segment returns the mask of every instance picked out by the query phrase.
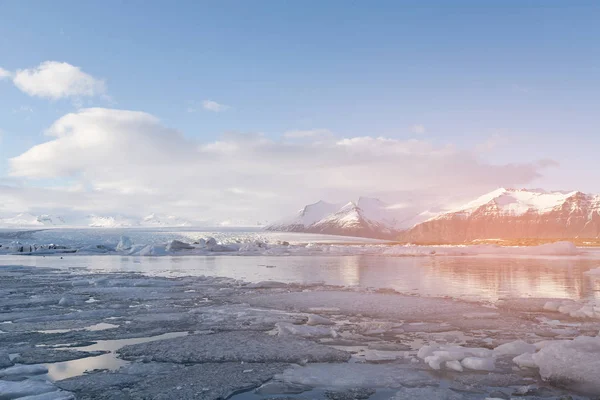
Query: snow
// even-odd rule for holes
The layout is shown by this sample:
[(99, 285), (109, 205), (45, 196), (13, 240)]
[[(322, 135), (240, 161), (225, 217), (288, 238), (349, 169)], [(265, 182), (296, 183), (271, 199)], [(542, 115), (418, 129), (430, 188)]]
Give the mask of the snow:
[(143, 226), (166, 227), (188, 227), (193, 225), (192, 222), (186, 220), (172, 215), (160, 215), (153, 213), (143, 218), (139, 225)]
[(126, 217), (118, 216), (105, 216), (89, 215), (87, 218), (87, 224), (89, 227), (104, 228), (117, 228), (130, 227), (138, 225), (135, 220)]
[(64, 225), (65, 221), (61, 217), (57, 216), (49, 215), (45, 214), (37, 216), (27, 213), (21, 213), (12, 217), (4, 218), (0, 218), (0, 227), (36, 227), (57, 226)]
[(564, 192), (545, 192), (530, 190), (519, 190), (500, 188), (452, 210), (448, 213), (461, 213), (469, 215), (484, 205), (493, 204), (498, 207), (501, 213), (506, 215), (519, 216), (531, 211), (542, 214), (551, 211), (565, 202), (570, 197), (578, 192), (562, 193)]
[(377, 232), (388, 234), (407, 228), (426, 219), (427, 212), (422, 213), (412, 205), (404, 204), (387, 204), (376, 198), (360, 197), (357, 202), (351, 201), (344, 204), (334, 204), (321, 201), (307, 206), (300, 210), (297, 216), (283, 220), (269, 226), (268, 230), (296, 231), (300, 230), (313, 231), (322, 231), (334, 229), (342, 232), (347, 229), (350, 234), (360, 228), (372, 229)]
[(298, 211), (296, 216), (274, 223), (271, 227), (277, 230), (286, 230), (285, 227), (289, 227), (298, 226), (307, 227), (317, 222), (330, 214), (335, 212), (340, 208), (340, 204), (329, 203), (321, 200), (313, 204), (308, 205)]

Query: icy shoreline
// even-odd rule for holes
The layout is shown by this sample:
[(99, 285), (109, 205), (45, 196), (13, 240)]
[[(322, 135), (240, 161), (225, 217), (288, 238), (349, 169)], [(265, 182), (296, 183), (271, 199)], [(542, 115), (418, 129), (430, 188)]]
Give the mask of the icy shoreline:
[(392, 257), (476, 256), (485, 256), (520, 257), (535, 256), (548, 257), (561, 256), (600, 257), (600, 252), (576, 247), (572, 242), (565, 241), (533, 246), (503, 246), (487, 244), (481, 245), (440, 245), (434, 246), (389, 244), (384, 242), (378, 243), (346, 243), (342, 244), (306, 242), (290, 242), (282, 240), (271, 240), (259, 237), (225, 238), (218, 240), (213, 237), (196, 237), (187, 241), (183, 238), (149, 242), (148, 240), (138, 243), (128, 236), (122, 236), (117, 240), (107, 239), (95, 244), (92, 240), (50, 243), (37, 242), (35, 237), (15, 237), (14, 233), (0, 242), (0, 254), (21, 255), (101, 255), (105, 254), (129, 256), (181, 256), (224, 255), (247, 256), (333, 255), (337, 256), (352, 255), (370, 255)]
[[(446, 399), (519, 398), (583, 399), (586, 394), (600, 394), (595, 377), (600, 373), (600, 304), (532, 299), (506, 300), (494, 306), (446, 299), (402, 295), (388, 291), (361, 290), (329, 286), (288, 284), (272, 281), (253, 283), (228, 278), (210, 277), (161, 278), (132, 273), (99, 273), (14, 266), (0, 268), (0, 393), (10, 392), (12, 397), (46, 393), (47, 399), (68, 399), (73, 394), (82, 399), (203, 398), (232, 397), (242, 399), (257, 399), (301, 393), (300, 398), (343, 398)], [(86, 374), (85, 369), (107, 369)]]

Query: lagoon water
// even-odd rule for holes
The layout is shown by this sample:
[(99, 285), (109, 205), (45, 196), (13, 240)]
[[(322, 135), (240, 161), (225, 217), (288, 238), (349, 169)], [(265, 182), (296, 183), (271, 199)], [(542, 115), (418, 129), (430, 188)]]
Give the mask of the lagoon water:
[(186, 256), (140, 257), (110, 255), (94, 256), (21, 256), (7, 255), (0, 257), (0, 265), (20, 265), (106, 272), (134, 272), (156, 276), (196, 276), (201, 275), (229, 277), (251, 282), (272, 280), (290, 283), (335, 285), (366, 288), (389, 288), (399, 292), (425, 296), (447, 296), (472, 300), (493, 301), (503, 298), (561, 298), (574, 300), (600, 298), (600, 277), (584, 274), (589, 270), (599, 266), (599, 259), (584, 257), (509, 257), (473, 256), (392, 257), (366, 255), (326, 256), (313, 255), (309, 256)]

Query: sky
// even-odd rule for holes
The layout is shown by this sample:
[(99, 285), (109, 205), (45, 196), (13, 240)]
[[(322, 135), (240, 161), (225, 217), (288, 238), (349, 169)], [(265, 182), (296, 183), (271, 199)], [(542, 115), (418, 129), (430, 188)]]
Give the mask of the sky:
[(412, 203), (424, 208), (470, 198), (500, 187), (520, 187), (600, 193), (600, 181), (596, 172), (600, 120), (600, 3), (593, 1), (315, 1), (84, 1), (0, 0), (0, 217), (21, 212), (142, 216), (153, 212), (202, 221), (273, 221), (319, 199), (335, 202), (355, 200), (360, 196), (372, 196), (394, 204)]

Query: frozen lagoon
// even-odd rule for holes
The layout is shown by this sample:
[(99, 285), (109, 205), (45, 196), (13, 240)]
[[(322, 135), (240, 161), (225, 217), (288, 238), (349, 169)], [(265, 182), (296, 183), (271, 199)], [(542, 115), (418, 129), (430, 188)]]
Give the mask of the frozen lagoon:
[(37, 395), (36, 399), (154, 399), (222, 398), (251, 399), (278, 398), (329, 399), (483, 399), (487, 398), (582, 399), (599, 395), (600, 357), (599, 281), (593, 271), (600, 263), (590, 256), (475, 256), (391, 257), (372, 255), (310, 255), (276, 256), (178, 256), (150, 257), (111, 255), (0, 256), (0, 399)]

